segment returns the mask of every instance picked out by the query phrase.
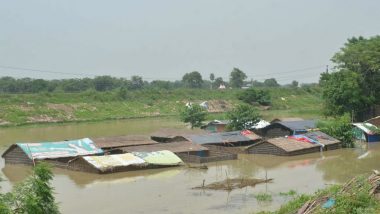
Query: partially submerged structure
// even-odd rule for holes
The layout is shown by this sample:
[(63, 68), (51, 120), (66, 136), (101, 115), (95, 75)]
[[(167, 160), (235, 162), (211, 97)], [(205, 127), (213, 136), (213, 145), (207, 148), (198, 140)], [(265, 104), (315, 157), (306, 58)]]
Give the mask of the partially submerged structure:
[(356, 139), (359, 140), (366, 142), (379, 142), (380, 140), (380, 129), (376, 126), (370, 123), (353, 123), (353, 132)]
[(132, 146), (121, 148), (126, 152), (151, 152), (163, 150), (167, 150), (172, 152), (176, 154), (178, 156), (185, 162), (194, 162), (198, 163), (202, 162), (206, 162), (207, 158), (210, 157), (210, 152), (208, 148), (201, 145), (186, 141), (182, 141), (178, 142), (173, 142), (153, 144), (149, 145)]
[(244, 150), (246, 147), (254, 144), (261, 140), (262, 138), (254, 133), (248, 130), (242, 131), (225, 132), (219, 133), (213, 133), (205, 135), (193, 135), (185, 136), (189, 141), (207, 147), (210, 151), (227, 153), (234, 154), (245, 153)]
[(298, 121), (281, 121), (275, 122), (255, 132), (264, 137), (270, 138), (277, 137), (287, 136), (306, 133), (309, 131), (312, 131), (316, 129), (316, 121), (314, 120), (302, 120)]
[(123, 153), (121, 149), (120, 148), (124, 147), (133, 146), (148, 145), (157, 144), (158, 142), (151, 139), (147, 136), (141, 136), (135, 135), (137, 136), (117, 136), (107, 137), (97, 138), (93, 139), (95, 145), (100, 148), (104, 150), (105, 152), (113, 154)]
[(178, 166), (183, 164), (182, 160), (172, 152), (165, 150), (160, 151), (150, 152), (137, 152), (131, 153), (119, 154), (100, 156), (90, 156), (80, 157), (70, 162), (67, 167), (69, 169), (88, 172), (95, 173), (101, 173), (99, 174), (107, 173), (127, 171), (156, 168), (175, 166)]
[(317, 132), (312, 132), (301, 135), (295, 135), (291, 136), (274, 138), (270, 138), (266, 140), (253, 145), (247, 148), (247, 153), (252, 154), (267, 154), (285, 156), (289, 156), (305, 154), (310, 153), (317, 152), (325, 150), (331, 150), (341, 148), (341, 142), (338, 140), (326, 134), (319, 131), (315, 131)]
[(30, 165), (36, 162), (41, 160), (45, 160), (52, 163), (57, 166), (62, 166), (66, 165), (69, 161), (75, 158), (80, 156), (95, 155), (101, 155), (105, 152), (100, 148), (99, 148), (88, 138), (84, 138), (84, 139), (56, 142), (30, 143), (18, 143), (11, 146), (4, 152), (2, 156), (5, 160), (5, 164), (25, 164)]
[(201, 128), (209, 132), (214, 133), (219, 132), (223, 132), (225, 131), (227, 126), (229, 123), (229, 121), (227, 120), (214, 120), (201, 127)]

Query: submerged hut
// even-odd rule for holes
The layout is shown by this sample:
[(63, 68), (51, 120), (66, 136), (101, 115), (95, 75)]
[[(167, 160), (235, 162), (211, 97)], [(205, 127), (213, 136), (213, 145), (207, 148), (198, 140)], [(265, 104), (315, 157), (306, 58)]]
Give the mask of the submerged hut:
[(176, 154), (178, 156), (185, 162), (202, 162), (201, 158), (202, 159), (209, 157), (210, 153), (208, 148), (201, 145), (186, 141), (182, 141), (178, 142), (162, 143), (148, 145), (132, 146), (122, 148), (124, 152), (151, 152), (163, 150), (167, 150), (172, 152)]
[(280, 121), (272, 123), (269, 125), (263, 128), (256, 131), (259, 135), (270, 138), (277, 137), (287, 136), (306, 133), (306, 132), (317, 129), (316, 128), (316, 121), (314, 120), (302, 120), (298, 121)]
[(160, 151), (150, 152), (137, 152), (131, 153), (119, 154), (100, 156), (90, 156), (80, 157), (74, 160), (69, 164), (67, 168), (74, 170), (82, 171), (101, 174), (106, 173), (129, 171), (144, 169), (159, 168), (165, 167), (178, 166), (183, 164), (182, 160), (172, 152), (165, 150)]
[(61, 167), (66, 167), (67, 163), (79, 156), (94, 155), (99, 155), (103, 154), (103, 150), (95, 145), (91, 139), (87, 138), (82, 139), (66, 141), (54, 142), (30, 143), (19, 143), (11, 145), (2, 155), (5, 160), (5, 164), (23, 164), (30, 165), (41, 160), (44, 160), (51, 163), (56, 166)]
[(131, 136), (116, 136), (97, 138), (93, 139), (95, 145), (100, 148), (104, 150), (106, 152), (112, 154), (118, 154), (123, 153), (122, 149), (119, 148), (124, 147), (132, 146), (149, 145), (155, 144), (159, 143), (149, 138), (149, 136), (129, 135)]
[(310, 153), (317, 152), (325, 150), (331, 150), (341, 148), (341, 142), (338, 140), (324, 133), (319, 131), (315, 132), (311, 132), (304, 135), (296, 135), (285, 137), (271, 138), (253, 145), (247, 149), (247, 153), (252, 154), (265, 154), (285, 156), (289, 156), (305, 154)]
[(379, 142), (380, 140), (380, 129), (376, 126), (370, 123), (354, 123), (353, 126), (353, 132), (356, 139), (359, 140), (367, 142)]
[(207, 147), (210, 151), (217, 152), (221, 152), (233, 154), (245, 153), (244, 150), (246, 147), (254, 144), (261, 140), (261, 137), (252, 132), (248, 130), (242, 131), (225, 132), (219, 133), (213, 133), (205, 135), (190, 135), (185, 137), (191, 142), (202, 145), (202, 146)]
[(229, 123), (229, 121), (227, 120), (214, 120), (201, 127), (203, 129), (209, 132), (214, 133), (219, 132), (223, 132), (225, 131), (227, 126)]

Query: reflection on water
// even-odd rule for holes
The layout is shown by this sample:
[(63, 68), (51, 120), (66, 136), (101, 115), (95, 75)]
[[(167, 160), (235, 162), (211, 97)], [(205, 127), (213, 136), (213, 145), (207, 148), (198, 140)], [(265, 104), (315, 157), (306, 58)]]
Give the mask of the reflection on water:
[[(190, 169), (185, 167), (136, 171), (104, 175), (91, 174), (60, 169), (54, 169), (55, 176), (53, 182), (58, 200), (63, 213), (250, 213), (262, 210), (274, 210), (289, 199), (285, 196), (280, 196), (279, 193), (294, 190), (300, 193), (311, 193), (332, 183), (341, 183), (358, 174), (369, 172), (373, 169), (379, 169), (380, 153), (380, 144), (372, 144), (368, 148), (350, 149), (345, 149), (291, 157), (279, 157), (264, 155), (240, 155), (238, 160), (208, 163), (209, 170)], [(50, 139), (74, 138), (86, 136), (117, 135), (128, 133), (125, 129), (130, 126), (123, 122), (106, 122), (108, 123), (81, 124), (47, 127), (37, 127), (9, 128), (0, 130), (3, 138), (0, 140), (3, 145), (26, 139), (40, 140), (46, 137)], [(192, 187), (201, 185), (204, 179), (206, 184), (226, 179), (227, 176), (231, 178), (239, 177), (274, 178), (273, 183), (261, 184), (253, 188), (249, 187), (232, 191), (232, 192), (205, 190), (193, 190)], [(11, 165), (4, 166), (2, 161), (2, 172), (7, 181), (2, 182), (2, 191), (10, 190), (10, 186), (24, 179), (30, 172), (30, 167), (25, 166)], [(169, 128), (184, 128), (180, 124), (170, 119), (150, 120), (130, 122), (141, 128), (150, 124), (144, 131), (154, 132), (162, 127)], [(257, 202), (254, 195), (262, 192), (272, 194), (273, 202)], [(136, 134), (142, 134), (145, 132), (141, 131)], [(64, 131), (60, 132), (61, 127)]]

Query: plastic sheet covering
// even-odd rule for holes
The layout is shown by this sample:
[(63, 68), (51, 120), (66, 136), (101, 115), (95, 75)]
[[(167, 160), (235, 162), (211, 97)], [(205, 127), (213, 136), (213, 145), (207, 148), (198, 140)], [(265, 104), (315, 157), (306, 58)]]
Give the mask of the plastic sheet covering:
[(134, 155), (129, 153), (128, 153), (123, 154), (108, 155), (102, 156), (89, 156), (83, 157), (86, 161), (98, 169), (103, 171), (108, 169), (111, 168), (124, 166), (135, 165), (140, 165), (145, 163), (146, 162), (142, 159)]
[(161, 150), (163, 151), (151, 152), (133, 152), (134, 155), (139, 157), (141, 158), (149, 164), (156, 165), (165, 165), (170, 166), (181, 165), (183, 162), (179, 157), (172, 152), (167, 150)]
[(32, 143), (20, 143), (16, 144), (31, 158), (36, 159), (59, 158), (64, 157), (71, 157), (88, 155), (97, 154), (102, 154), (103, 150), (96, 147), (92, 141), (88, 137), (83, 139), (74, 140), (68, 141), (54, 142)]

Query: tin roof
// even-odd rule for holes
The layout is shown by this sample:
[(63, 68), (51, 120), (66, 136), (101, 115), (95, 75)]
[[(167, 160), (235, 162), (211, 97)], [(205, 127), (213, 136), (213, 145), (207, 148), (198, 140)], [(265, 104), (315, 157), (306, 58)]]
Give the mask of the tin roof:
[(123, 147), (122, 150), (128, 152), (152, 152), (156, 151), (167, 150), (176, 153), (182, 152), (201, 151), (206, 151), (209, 149), (208, 148), (201, 146), (202, 145), (184, 141), (186, 142), (178, 142), (164, 143), (160, 143), (148, 145), (141, 145), (135, 146)]
[(174, 166), (183, 164), (183, 161), (176, 155), (172, 152), (167, 150), (161, 150), (163, 151), (149, 152), (133, 152), (132, 154), (144, 160), (146, 163), (154, 165), (170, 166)]
[(302, 135), (304, 135), (314, 140), (318, 141), (323, 144), (326, 145), (337, 143), (341, 142), (337, 139), (333, 138), (333, 137), (326, 134), (320, 131), (315, 131), (313, 132), (309, 132)]
[(360, 129), (367, 134), (371, 135), (375, 135), (376, 133), (376, 131), (380, 131), (380, 129), (378, 128), (374, 125), (370, 123), (353, 123), (353, 127), (354, 126)]
[(321, 145), (298, 141), (298, 140), (285, 137), (278, 137), (280, 138), (276, 138), (268, 139), (267, 142), (276, 146), (286, 151), (287, 152), (291, 152), (306, 149), (320, 146)]
[(286, 137), (282, 137), (267, 139), (266, 141), (255, 144), (250, 147), (253, 147), (259, 145), (263, 143), (269, 143), (275, 145), (275, 146), (280, 148), (287, 152), (292, 152), (320, 146), (335, 144), (340, 143), (340, 141), (324, 133), (319, 131), (314, 131), (316, 132), (305, 133), (307, 134)]
[(105, 137), (93, 139), (95, 145), (99, 147), (100, 148), (107, 148), (122, 147), (139, 145), (143, 145), (156, 144), (157, 142), (150, 139), (149, 136), (141, 136), (135, 135), (137, 136), (119, 136)]
[(316, 127), (316, 121), (314, 120), (303, 120), (299, 121), (286, 121), (274, 122), (280, 124), (291, 129), (292, 130), (302, 130), (315, 129)]
[(370, 123), (378, 127), (380, 127), (380, 116), (379, 116), (372, 118), (364, 122)]
[(224, 144), (242, 142), (252, 141), (256, 140), (261, 139), (261, 137), (248, 130), (247, 130), (242, 131), (225, 132), (217, 133), (212, 133), (205, 135), (192, 135), (184, 136), (189, 140), (194, 143), (201, 144)]
[(32, 159), (46, 159), (53, 158), (72, 157), (97, 154), (102, 154), (103, 150), (99, 148), (94, 145), (93, 141), (88, 138), (83, 139), (73, 140), (68, 141), (52, 142), (30, 143), (18, 143), (12, 146), (6, 151), (4, 152), (3, 156), (12, 148), (16, 145), (16, 146), (20, 147), (27, 156)]
[(117, 167), (133, 165), (138, 165), (145, 164), (144, 160), (132, 154), (128, 153), (124, 154), (109, 155), (101, 156), (87, 156), (83, 157), (83, 159), (97, 169), (101, 171), (106, 171), (113, 168)]

